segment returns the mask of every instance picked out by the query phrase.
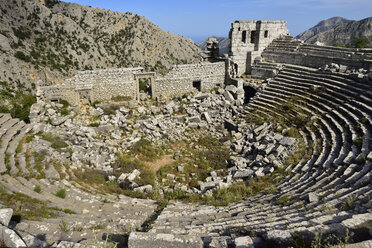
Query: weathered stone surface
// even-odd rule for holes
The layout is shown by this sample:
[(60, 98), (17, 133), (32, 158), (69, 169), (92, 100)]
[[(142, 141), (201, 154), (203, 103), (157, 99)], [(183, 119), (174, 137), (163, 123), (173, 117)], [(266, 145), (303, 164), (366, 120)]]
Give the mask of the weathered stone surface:
[(160, 234), (149, 233), (131, 232), (129, 236), (128, 248), (144, 248), (142, 247), (151, 248), (167, 248), (171, 247), (176, 248), (203, 248), (203, 243), (200, 237), (187, 235)]
[(308, 201), (311, 203), (315, 203), (319, 201), (319, 198), (317, 194), (313, 192), (312, 192), (308, 194)]
[(335, 246), (335, 248), (372, 248), (372, 240), (367, 240), (365, 241), (353, 244), (347, 244), (343, 245)]
[(364, 224), (372, 221), (372, 213), (366, 213), (362, 214), (356, 214), (352, 216), (352, 218), (345, 220), (341, 222), (345, 227), (350, 229), (355, 228), (356, 228), (363, 225)]
[(275, 244), (280, 245), (290, 245), (292, 242), (292, 237), (289, 231), (285, 230), (270, 230), (272, 231), (268, 231), (265, 235), (265, 239)]
[(237, 179), (240, 178), (247, 178), (253, 175), (254, 173), (254, 171), (250, 169), (246, 169), (248, 170), (238, 171), (236, 172), (233, 177)]
[(225, 99), (230, 102), (234, 101), (234, 97), (233, 96), (229, 91), (225, 91), (223, 95), (224, 95)]
[(5, 247), (12, 248), (22, 248), (27, 247), (25, 243), (16, 233), (16, 232), (4, 226), (0, 226), (1, 238), (0, 240), (3, 240)]
[(208, 247), (213, 248), (218, 248), (231, 247), (233, 244), (233, 239), (232, 241), (231, 237), (225, 236), (222, 236), (218, 237), (211, 237), (210, 240), (207, 241), (208, 245)]
[(59, 243), (56, 247), (57, 248), (82, 248), (86, 247), (85, 245), (72, 242), (67, 241), (63, 241)]
[(235, 247), (238, 248), (254, 248), (254, 244), (252, 239), (248, 236), (244, 236), (246, 237), (241, 237), (235, 238), (234, 243), (235, 241)]
[(200, 116), (192, 116), (194, 117), (191, 117), (187, 120), (191, 123), (200, 123), (201, 121)]
[(9, 208), (3, 208), (5, 209), (0, 209), (0, 223), (5, 226), (8, 226), (13, 214), (13, 209)]

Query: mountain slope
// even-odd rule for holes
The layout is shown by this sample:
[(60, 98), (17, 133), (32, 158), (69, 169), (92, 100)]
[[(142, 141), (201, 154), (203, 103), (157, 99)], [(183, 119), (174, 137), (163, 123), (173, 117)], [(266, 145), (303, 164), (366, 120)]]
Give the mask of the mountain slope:
[(142, 66), (146, 69), (163, 72), (173, 64), (198, 62), (200, 50), (194, 42), (190, 39), (166, 32), (150, 22), (146, 18), (130, 13), (121, 13), (52, 0), (15, 0), (13, 1), (0, 1), (0, 68), (0, 81), (8, 81), (29, 86), (35, 81), (40, 79), (48, 83), (61, 81), (68, 76), (72, 76), (78, 70)]
[(341, 24), (352, 22), (353, 21), (340, 17), (333, 17), (328, 19), (320, 21), (318, 24), (302, 33), (297, 36), (296, 38), (306, 41), (315, 35), (319, 34), (319, 33), (327, 31)]
[(336, 43), (347, 44), (351, 44), (354, 37), (364, 37), (368, 38), (371, 45), (372, 41), (372, 17), (357, 21), (349, 21), (345, 23), (339, 25), (326, 31), (316, 34), (305, 40), (305, 42), (313, 44), (317, 42), (317, 41), (322, 43), (326, 45), (333, 45)]
[[(229, 52), (230, 40), (229, 38), (223, 37), (217, 37), (213, 36), (211, 37), (216, 38), (219, 43), (219, 47), (220, 55), (227, 54)], [(208, 38), (204, 40), (197, 44), (201, 50), (206, 50), (207, 42), (209, 38), (208, 36)]]

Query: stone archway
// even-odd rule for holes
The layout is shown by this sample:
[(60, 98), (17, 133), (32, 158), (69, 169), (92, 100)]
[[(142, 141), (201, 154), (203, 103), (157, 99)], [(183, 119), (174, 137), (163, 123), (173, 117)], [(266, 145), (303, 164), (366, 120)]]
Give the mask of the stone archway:
[(150, 88), (148, 93), (149, 93), (151, 97), (154, 97), (155, 93), (155, 83), (156, 73), (154, 72), (143, 72), (139, 73), (136, 73), (135, 76), (136, 84), (137, 100), (140, 100), (140, 79), (149, 80), (149, 88)]

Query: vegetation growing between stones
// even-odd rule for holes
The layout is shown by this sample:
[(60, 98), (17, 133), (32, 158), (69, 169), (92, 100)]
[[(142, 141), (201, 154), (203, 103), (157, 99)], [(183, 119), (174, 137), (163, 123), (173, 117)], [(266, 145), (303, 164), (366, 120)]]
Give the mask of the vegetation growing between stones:
[(340, 238), (339, 235), (333, 234), (325, 234), (325, 232), (323, 229), (320, 232), (316, 232), (314, 238), (312, 239), (306, 238), (300, 233), (293, 233), (292, 236), (294, 243), (293, 241), (293, 246), (296, 248), (308, 248), (306, 247), (317, 248), (346, 247), (346, 245), (352, 243), (354, 238), (354, 233), (350, 232), (350, 230), (346, 228), (345, 234), (343, 238)]
[(0, 199), (1, 203), (5, 206), (13, 209), (14, 213), (12, 219), (18, 222), (22, 220), (36, 220), (34, 221), (40, 220), (43, 218), (56, 218), (60, 212), (69, 213), (75, 213), (71, 210), (67, 209), (62, 209), (53, 207), (49, 207), (47, 202), (39, 200), (18, 192), (14, 193), (8, 193), (5, 189), (3, 185), (0, 185)]
[(25, 93), (25, 89), (19, 81), (17, 88), (11, 87), (8, 83), (4, 82), (0, 82), (0, 113), (10, 113), (13, 118), (18, 118), (28, 123), (29, 121), (29, 114), (32, 104), (36, 103), (36, 99), (33, 95), (29, 93)]
[(62, 149), (68, 147), (68, 145), (61, 137), (54, 135), (50, 133), (43, 133), (42, 135), (41, 133), (41, 138), (47, 141), (51, 142), (51, 147), (55, 149), (60, 151)]
[(66, 196), (66, 189), (62, 188), (58, 190), (57, 191), (55, 194), (57, 197), (64, 199)]

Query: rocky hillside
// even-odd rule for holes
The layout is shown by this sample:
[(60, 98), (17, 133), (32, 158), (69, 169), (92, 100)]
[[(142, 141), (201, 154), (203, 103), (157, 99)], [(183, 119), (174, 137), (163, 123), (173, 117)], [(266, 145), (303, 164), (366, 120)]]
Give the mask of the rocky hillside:
[[(230, 40), (229, 38), (223, 37), (217, 37), (213, 36), (211, 37), (216, 38), (219, 43), (220, 53), (221, 57), (223, 54), (227, 54), (229, 52)], [(199, 43), (198, 44), (199, 48), (203, 50), (206, 50), (207, 42), (209, 38), (209, 37)]]
[(200, 50), (192, 40), (162, 30), (142, 16), (130, 13), (121, 13), (52, 0), (15, 0), (13, 1), (0, 1), (0, 65), (2, 69), (0, 73), (0, 81), (16, 82), (28, 86), (40, 79), (49, 83), (54, 83), (74, 74), (78, 70), (142, 66), (148, 70), (155, 70), (159, 72), (164, 72), (173, 64), (197, 62)]
[(320, 21), (318, 24), (311, 28), (303, 32), (297, 36), (296, 37), (296, 38), (306, 41), (316, 35), (322, 32), (324, 32), (336, 27), (337, 26), (346, 23), (352, 22), (352, 20), (350, 20), (340, 17), (333, 17), (328, 19)]
[[(353, 37), (367, 37), (372, 43), (372, 27), (371, 29), (372, 21), (372, 17), (357, 21), (352, 21), (344, 19), (332, 18), (320, 23), (316, 26), (301, 34), (296, 37), (305, 41), (305, 42), (313, 44), (317, 42), (320, 42), (326, 45), (334, 45), (335, 43), (348, 44), (352, 43)], [(322, 29), (326, 29), (323, 32)]]

